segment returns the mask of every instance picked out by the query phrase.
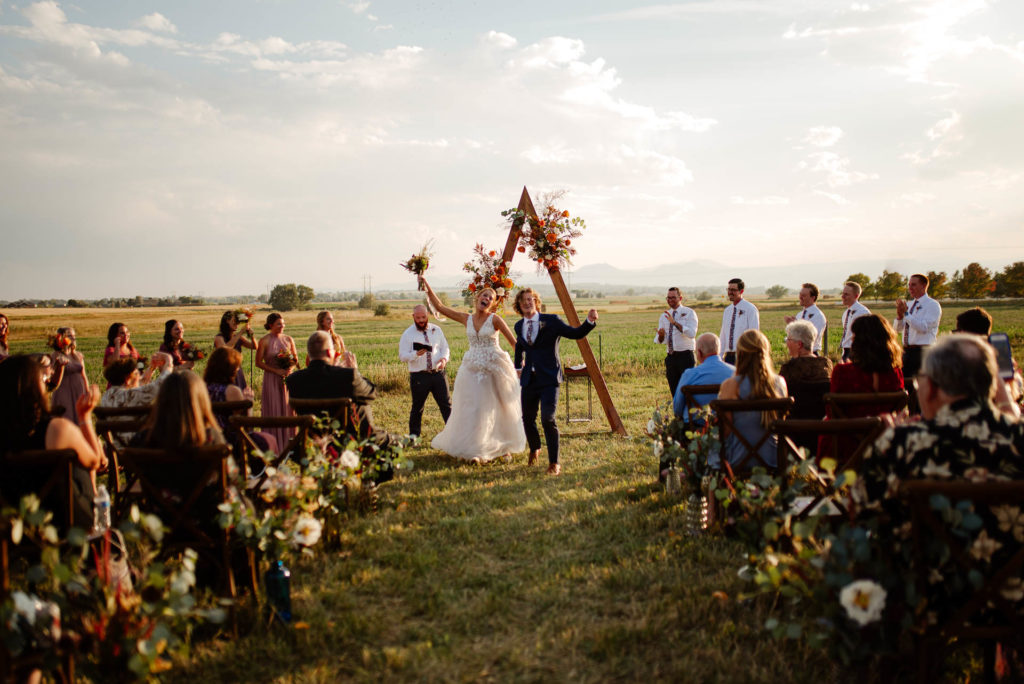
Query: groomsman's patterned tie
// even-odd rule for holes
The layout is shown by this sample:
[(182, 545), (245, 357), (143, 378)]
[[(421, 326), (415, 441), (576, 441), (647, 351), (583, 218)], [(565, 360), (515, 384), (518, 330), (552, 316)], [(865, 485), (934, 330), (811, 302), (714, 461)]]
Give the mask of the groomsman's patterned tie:
[[(427, 371), (432, 370), (432, 349), (428, 348), (426, 351), (426, 361)], [(423, 331), (424, 338), (427, 344), (430, 345), (430, 341), (426, 330)]]
[(670, 354), (674, 352), (673, 342), (674, 316), (674, 310), (670, 310), (671, 319), (668, 334), (669, 334), (667, 343), (668, 353)]
[(534, 321), (532, 319), (527, 321), (527, 342), (532, 345), (534, 341), (533, 328)]
[(727, 351), (735, 351), (734, 340), (734, 335), (737, 312), (737, 308), (736, 305), (733, 305), (733, 311), (730, 325), (729, 336), (729, 340), (728, 344)]
[[(904, 321), (904, 331), (903, 344), (905, 348), (908, 344), (909, 338), (909, 329), (910, 331), (909, 321), (907, 321), (905, 316)], [(912, 304), (907, 314), (912, 314), (915, 310), (919, 300), (915, 300)]]
[(845, 340), (847, 332), (847, 328), (850, 315), (850, 309), (847, 309), (844, 315), (843, 322), (843, 331), (840, 343), (841, 345)]

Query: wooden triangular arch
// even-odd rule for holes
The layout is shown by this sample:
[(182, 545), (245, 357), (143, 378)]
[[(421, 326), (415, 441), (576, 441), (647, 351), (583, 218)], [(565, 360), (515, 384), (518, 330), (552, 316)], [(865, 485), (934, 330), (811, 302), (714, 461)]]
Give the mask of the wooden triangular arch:
[[(625, 436), (627, 433), (615, 408), (603, 375), (587, 338), (581, 338), (577, 342), (586, 365), (587, 372), (595, 388), (612, 431)], [(568, 323), (573, 326), (580, 326), (580, 321), (576, 313), (574, 305), (557, 265), (548, 269), (551, 280)], [(513, 222), (502, 256), (503, 262), (510, 263), (515, 255), (519, 237), (519, 224)], [(517, 208), (529, 216), (537, 217), (533, 203), (525, 185)]]

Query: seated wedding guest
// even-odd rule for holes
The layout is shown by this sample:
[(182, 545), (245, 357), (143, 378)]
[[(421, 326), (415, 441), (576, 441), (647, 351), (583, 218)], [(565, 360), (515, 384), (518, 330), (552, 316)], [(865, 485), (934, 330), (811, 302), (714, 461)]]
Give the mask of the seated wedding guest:
[(288, 376), (286, 382), (290, 397), (298, 399), (317, 399), (348, 398), (354, 401), (359, 420), (359, 438), (365, 438), (371, 435), (380, 443), (389, 440), (387, 433), (375, 427), (370, 403), (376, 399), (376, 387), (359, 373), (355, 356), (352, 352), (346, 352), (339, 365), (334, 362), (332, 341), (326, 331), (315, 331), (307, 341), (307, 352), (310, 359), (309, 366)]
[(185, 354), (188, 346), (184, 339), (184, 325), (179, 321), (172, 319), (165, 322), (165, 330), (162, 344), (159, 348), (159, 351), (169, 354), (172, 358), (175, 369), (180, 368), (190, 370), (194, 367), (194, 360), (186, 358)]
[[(254, 350), (258, 347), (253, 339), (251, 321), (247, 318), (244, 328), (240, 328), (237, 312), (233, 311), (227, 311), (221, 317), (218, 334), (214, 336), (214, 350), (225, 347), (241, 352), (243, 348)], [(243, 390), (247, 388), (246, 378), (241, 366), (241, 356), (240, 358), (237, 371), (232, 383)]]
[[(786, 380), (775, 374), (771, 359), (770, 344), (766, 336), (758, 330), (747, 330), (737, 339), (736, 368), (735, 375), (722, 383), (718, 398), (722, 400), (741, 399), (745, 400), (783, 398), (787, 396)], [(751, 444), (756, 444), (766, 432), (769, 425), (779, 417), (774, 411), (740, 411), (733, 413), (733, 422), (736, 430)], [(732, 464), (739, 464), (746, 455), (746, 447), (734, 433), (726, 434), (723, 450), (726, 459)], [(758, 449), (759, 456), (769, 467), (777, 464), (777, 437), (773, 435)], [(709, 459), (709, 466), (718, 467), (717, 459), (712, 455)], [(746, 465), (752, 466), (757, 462), (750, 458)]]
[[(735, 371), (735, 367), (722, 361), (720, 355), (720, 340), (714, 333), (705, 333), (697, 337), (695, 345), (697, 365), (684, 371), (681, 376), (674, 395), (673, 406), (675, 415), (683, 421), (689, 421), (690, 417), (685, 398), (682, 388), (686, 386), (720, 384), (733, 375)], [(694, 395), (693, 399), (701, 406), (705, 406), (717, 396), (713, 394)]]
[(140, 356), (138, 352), (130, 341), (130, 333), (126, 325), (120, 322), (114, 322), (108, 329), (107, 335), (108, 345), (104, 351), (103, 366), (105, 367), (114, 361), (127, 358), (138, 360)]
[(789, 417), (804, 419), (822, 419), (825, 415), (823, 396), (829, 389), (829, 384), (832, 371), (832, 363), (828, 358), (814, 355), (812, 348), (820, 333), (809, 320), (796, 319), (785, 327), (785, 342), (790, 358), (780, 368), (779, 375), (785, 379), (790, 396), (794, 398), (794, 404)]
[(799, 293), (798, 298), (803, 310), (796, 316), (785, 316), (784, 320), (788, 324), (798, 320), (804, 320), (811, 323), (815, 328), (817, 333), (813, 342), (808, 348), (812, 354), (820, 353), (826, 322), (826, 317), (817, 306), (816, 302), (819, 296), (819, 289), (814, 283), (804, 283)]
[[(851, 325), (851, 362), (835, 366), (832, 373), (830, 393), (862, 393), (899, 391), (904, 388), (904, 379), (902, 371), (901, 351), (894, 331), (887, 320), (876, 314), (868, 314), (855, 319)], [(847, 418), (855, 418), (879, 415), (888, 411), (886, 406), (865, 405), (853, 407), (846, 411)]]
[[(1014, 373), (1012, 377), (998, 383), (994, 403), (998, 409), (1015, 417), (1022, 415), (1019, 403), (1022, 383), (1021, 375), (1014, 362)], [(983, 336), (987, 339), (992, 332), (993, 320), (991, 315), (984, 309), (980, 307), (974, 307), (957, 315), (955, 332), (968, 333)]]
[[(102, 394), (99, 405), (103, 407), (112, 407), (117, 408), (152, 405), (155, 400), (161, 383), (169, 375), (173, 365), (172, 357), (162, 352), (155, 352), (144, 374), (139, 373), (138, 362), (130, 358), (122, 358), (111, 362), (104, 370), (104, 376), (108, 382), (108, 387)], [(124, 448), (133, 438), (135, 433), (122, 433), (114, 432), (113, 437), (118, 448)], [(154, 372), (158, 369), (162, 370), (157, 379), (151, 382)]]
[(161, 382), (153, 408), (142, 430), (133, 441), (132, 446), (173, 450), (177, 449), (224, 443), (224, 439), (213, 413), (206, 385), (198, 375), (189, 370), (170, 374)]
[(50, 398), (51, 410), (55, 415), (61, 415), (77, 423), (75, 408), (78, 398), (88, 392), (89, 385), (86, 373), (84, 356), (77, 350), (77, 336), (75, 330), (69, 327), (60, 327), (51, 339), (51, 361), (54, 377), (51, 384), (55, 386)]
[[(242, 354), (231, 347), (221, 346), (212, 352), (205, 369), (203, 378), (206, 384), (210, 400), (215, 403), (252, 400), (254, 395), (250, 388), (241, 389), (233, 382), (242, 363)], [(234, 446), (240, 444), (240, 436), (234, 428), (229, 425), (227, 414), (215, 412), (214, 416), (227, 441)], [(251, 437), (261, 451), (268, 451), (278, 452), (277, 440), (267, 432), (252, 432)], [(250, 468), (262, 465), (251, 461)]]
[[(106, 459), (93, 427), (92, 412), (99, 399), (99, 389), (94, 384), (88, 392), (80, 396), (75, 408), (78, 425), (68, 419), (51, 416), (49, 402), (45, 387), (44, 370), (38, 358), (27, 355), (14, 355), (0, 364), (0, 457), (6, 458), (8, 454), (31, 450), (72, 449), (78, 456), (73, 471), (74, 507), (73, 518), (76, 525), (90, 530), (93, 522), (92, 503), (95, 492), (95, 472), (106, 466)], [(1, 466), (4, 474), (0, 484), (8, 501), (16, 503), (22, 495), (37, 490), (41, 483), (31, 482), (5, 466)]]
[(8, 343), (9, 325), (9, 321), (6, 315), (0, 312), (0, 361), (1, 361), (10, 355)]

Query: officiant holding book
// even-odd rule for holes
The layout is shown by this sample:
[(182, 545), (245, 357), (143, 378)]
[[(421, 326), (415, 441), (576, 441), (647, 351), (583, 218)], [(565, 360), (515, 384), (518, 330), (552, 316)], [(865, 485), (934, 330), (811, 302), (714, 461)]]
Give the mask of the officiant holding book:
[(409, 421), (409, 434), (419, 436), (421, 431), (422, 414), (428, 396), (433, 396), (440, 410), (443, 420), (447, 423), (452, 409), (445, 369), (450, 359), (450, 350), (444, 334), (440, 327), (429, 322), (428, 312), (426, 306), (418, 305), (413, 310), (414, 324), (405, 330), (400, 340), (399, 359), (409, 367), (412, 404)]

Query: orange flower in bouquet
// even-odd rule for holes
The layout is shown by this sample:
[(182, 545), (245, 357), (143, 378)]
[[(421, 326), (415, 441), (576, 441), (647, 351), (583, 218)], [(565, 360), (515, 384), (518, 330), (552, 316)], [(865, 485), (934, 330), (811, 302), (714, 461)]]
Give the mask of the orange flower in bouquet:
[[(428, 270), (432, 253), (429, 251), (433, 241), (427, 241), (418, 253), (412, 255), (410, 259), (400, 264), (402, 268), (418, 276), (422, 276)], [(421, 284), (419, 290), (425, 289)]]
[(509, 263), (502, 260), (501, 255), (494, 250), (486, 250), (480, 243), (474, 247), (474, 255), (471, 261), (464, 263), (463, 270), (471, 276), (466, 282), (462, 293), (463, 297), (473, 296), (477, 291), (485, 287), (491, 287), (496, 291), (498, 303), (503, 303), (515, 285), (509, 273)]
[(289, 349), (283, 349), (276, 354), (276, 361), (279, 367), (284, 370), (287, 370), (297, 365), (297, 361), (291, 353)]
[(194, 362), (205, 358), (205, 353), (200, 349), (186, 342), (182, 344), (180, 353), (183, 360), (186, 361), (190, 361)]
[(576, 249), (571, 246), (572, 241), (580, 237), (586, 226), (582, 217), (571, 217), (569, 211), (557, 208), (557, 203), (564, 195), (566, 191), (558, 191), (541, 196), (541, 205), (544, 209), (537, 215), (528, 215), (519, 209), (510, 209), (502, 212), (502, 216), (518, 229), (519, 240), (518, 251), (528, 253), (530, 258), (538, 263), (538, 269), (545, 268), (551, 271), (572, 263), (570, 258), (576, 254)]

